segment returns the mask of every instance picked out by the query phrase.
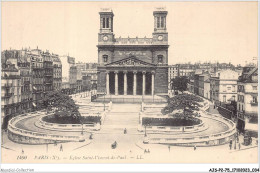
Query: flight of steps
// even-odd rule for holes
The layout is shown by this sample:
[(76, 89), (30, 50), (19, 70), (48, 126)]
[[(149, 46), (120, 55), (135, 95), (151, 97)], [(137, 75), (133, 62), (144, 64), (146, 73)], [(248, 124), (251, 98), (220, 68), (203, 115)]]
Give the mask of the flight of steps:
[(141, 107), (141, 105), (139, 104), (113, 104), (112, 109), (106, 116), (105, 120), (102, 126), (101, 127), (101, 132), (116, 133), (123, 133), (123, 132), (125, 128), (127, 129), (127, 133), (138, 133), (137, 129), (139, 122), (139, 114)]

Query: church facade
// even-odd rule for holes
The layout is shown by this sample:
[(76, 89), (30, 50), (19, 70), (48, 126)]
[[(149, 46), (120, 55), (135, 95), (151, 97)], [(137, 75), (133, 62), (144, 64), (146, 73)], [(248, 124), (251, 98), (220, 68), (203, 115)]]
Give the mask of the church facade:
[(167, 10), (160, 8), (162, 9), (157, 9), (153, 12), (154, 20), (154, 31), (152, 34), (152, 38), (122, 38), (120, 37), (116, 38), (113, 31), (113, 19), (114, 15), (112, 10), (108, 9), (103, 9), (100, 13), (100, 31), (98, 35), (98, 65), (97, 69), (98, 73), (97, 86), (97, 92), (101, 94), (114, 95), (162, 95), (167, 94), (168, 90), (168, 35), (166, 27)]

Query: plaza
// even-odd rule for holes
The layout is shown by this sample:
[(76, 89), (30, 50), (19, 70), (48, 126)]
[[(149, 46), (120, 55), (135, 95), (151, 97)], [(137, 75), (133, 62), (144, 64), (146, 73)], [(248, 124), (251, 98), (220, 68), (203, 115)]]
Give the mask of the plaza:
[[(207, 157), (211, 157), (212, 160), (218, 162), (224, 161), (237, 162), (236, 156), (242, 153), (250, 156), (251, 160), (242, 160), (248, 162), (254, 162), (256, 157), (258, 148), (255, 141), (249, 146), (241, 146), (240, 151), (238, 148), (230, 150), (228, 144), (224, 143), (220, 145), (216, 144), (209, 147), (204, 147), (197, 144), (197, 151), (193, 149), (194, 144), (185, 146), (180, 146), (173, 143), (166, 143), (167, 139), (172, 138), (187, 139), (192, 143), (191, 137), (202, 136), (208, 136), (220, 132), (224, 132), (229, 129), (228, 125), (205, 116), (201, 118), (209, 127), (204, 130), (195, 133), (171, 132), (154, 132), (147, 129), (146, 132), (138, 130), (140, 123), (140, 112), (144, 109), (143, 113), (147, 113), (153, 108), (146, 108), (142, 108), (142, 104), (114, 103), (111, 108), (106, 114), (102, 122), (100, 130), (83, 129), (83, 136), (81, 130), (67, 130), (65, 133), (62, 129), (57, 129), (37, 127), (36, 123), (43, 114), (39, 114), (38, 116), (25, 119), (17, 122), (14, 126), (20, 129), (38, 133), (42, 133), (50, 135), (67, 137), (71, 136), (84, 138), (83, 143), (73, 139), (69, 141), (59, 142), (57, 146), (52, 142), (39, 144), (34, 145), (18, 143), (11, 140), (4, 133), (4, 139), (2, 147), (3, 161), (7, 161), (10, 154), (15, 154), (20, 155), (22, 151), (29, 156), (35, 152), (39, 155), (56, 155), (70, 158), (70, 156), (92, 157), (97, 156), (101, 157), (114, 156), (126, 157), (128, 162), (134, 163), (151, 162), (156, 157), (156, 162), (177, 163), (181, 163), (196, 162), (196, 157), (200, 157), (198, 162), (203, 163), (207, 163)], [(83, 109), (79, 108), (83, 115), (86, 110), (84, 106), (90, 103), (90, 98), (80, 94), (71, 97), (81, 104)], [(86, 163), (93, 163), (98, 160), (74, 160), (68, 159), (68, 162)], [(119, 158), (114, 160), (99, 160), (105, 163), (119, 162), (127, 161)], [(145, 132), (150, 139), (149, 144), (143, 144)], [(118, 145), (116, 149), (111, 149), (111, 144), (116, 141)], [(97, 104), (96, 108), (91, 109), (101, 111), (104, 108)], [(38, 160), (31, 157), (30, 162), (38, 162)], [(159, 138), (159, 139), (165, 142), (152, 142)], [(59, 151), (61, 144), (63, 147), (63, 152)], [(94, 139), (88, 139), (92, 133)], [(124, 135), (124, 129), (127, 129), (127, 133)], [(149, 149), (150, 153), (143, 153)], [(214, 149), (213, 154), (208, 153)], [(137, 157), (143, 157), (140, 161)], [(42, 162), (48, 163), (48, 159)], [(239, 137), (242, 143), (242, 136)], [(156, 108), (152, 110), (155, 112)], [(167, 161), (164, 159), (170, 159)]]

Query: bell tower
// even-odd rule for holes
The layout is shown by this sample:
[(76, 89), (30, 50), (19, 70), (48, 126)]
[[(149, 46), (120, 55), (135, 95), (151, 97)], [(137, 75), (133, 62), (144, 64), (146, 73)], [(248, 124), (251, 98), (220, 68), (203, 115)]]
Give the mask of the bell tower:
[(165, 8), (160, 7), (162, 8), (156, 8), (154, 12), (153, 11), (154, 21), (154, 26), (153, 39), (153, 43), (156, 44), (168, 44), (168, 34), (166, 25), (166, 21), (167, 13), (168, 13), (165, 9)]
[(98, 35), (98, 40), (99, 44), (101, 44), (110, 43), (114, 41), (113, 26), (113, 19), (114, 15), (112, 10), (109, 8), (102, 8), (100, 12), (99, 11), (100, 17), (100, 31)]

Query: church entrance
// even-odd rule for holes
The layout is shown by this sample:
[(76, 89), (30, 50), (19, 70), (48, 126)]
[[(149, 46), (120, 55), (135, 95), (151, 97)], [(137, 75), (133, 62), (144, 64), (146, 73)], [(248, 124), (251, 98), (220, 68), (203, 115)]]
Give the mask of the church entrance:
[(133, 77), (133, 72), (128, 72), (127, 75), (127, 95), (133, 95), (133, 82), (134, 84)]
[(149, 72), (146, 73), (145, 82), (145, 95), (151, 95), (151, 88), (152, 82), (151, 84), (152, 78), (152, 74)]
[(143, 77), (142, 72), (138, 72), (137, 75), (137, 83), (136, 94), (138, 95), (142, 95), (143, 80)]
[(109, 75), (109, 88), (110, 94), (114, 95), (115, 93), (115, 73), (114, 72), (110, 72)]
[(118, 75), (118, 94), (120, 95), (124, 95), (124, 73), (123, 72), (119, 72)]

